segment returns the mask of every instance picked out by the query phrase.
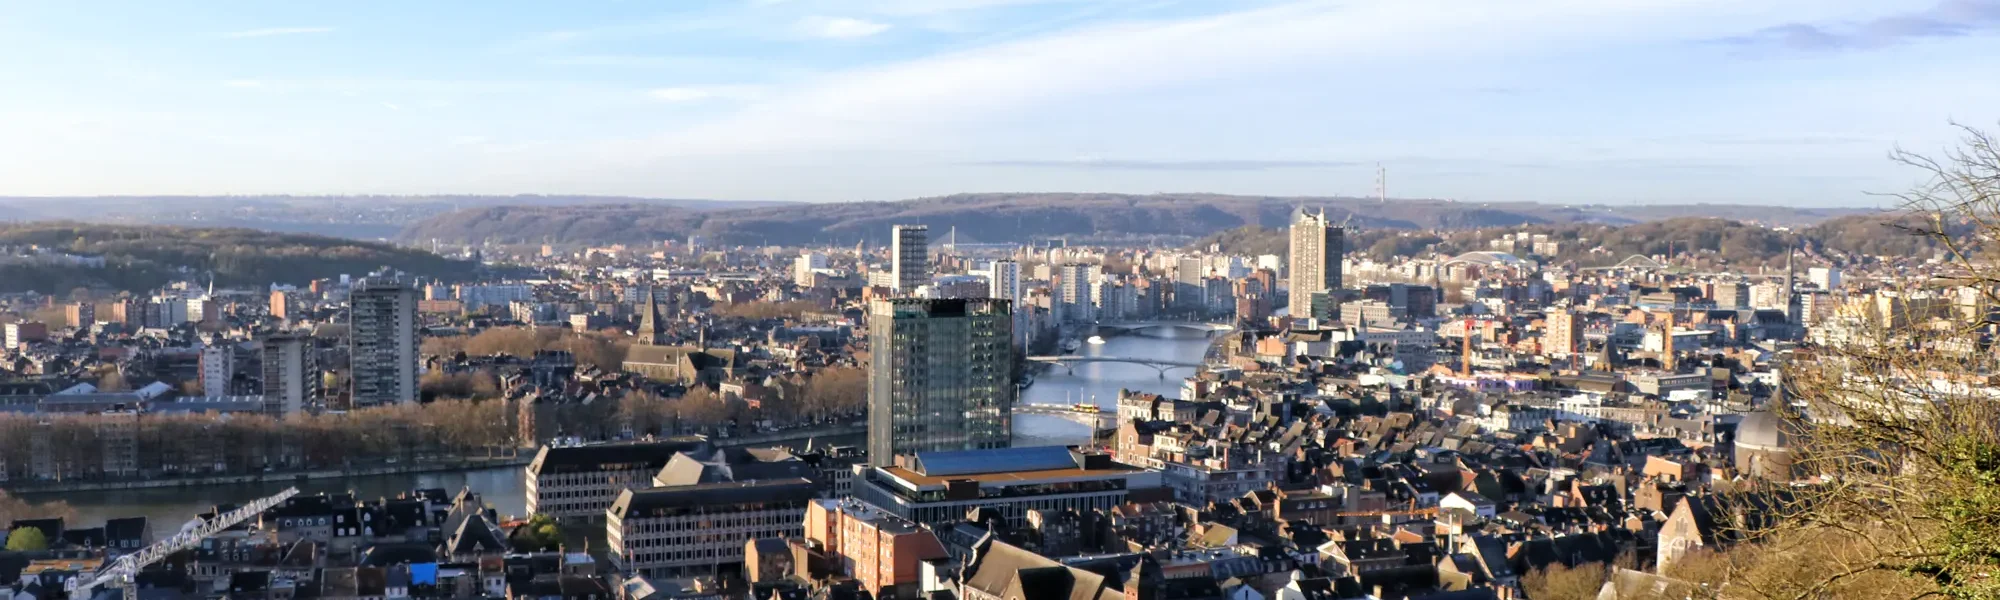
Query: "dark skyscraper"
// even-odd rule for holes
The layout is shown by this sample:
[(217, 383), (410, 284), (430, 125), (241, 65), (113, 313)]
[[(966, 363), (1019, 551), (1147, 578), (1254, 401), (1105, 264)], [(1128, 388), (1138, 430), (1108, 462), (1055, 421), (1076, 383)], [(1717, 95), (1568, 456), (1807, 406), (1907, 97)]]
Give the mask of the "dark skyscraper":
[(897, 455), (919, 452), (1009, 447), (1012, 436), (1012, 411), (1018, 391), (1013, 376), (1011, 304), (1003, 299), (898, 299), (874, 301), (870, 306), (868, 324), (870, 340), (868, 448), (870, 463), (890, 466)]

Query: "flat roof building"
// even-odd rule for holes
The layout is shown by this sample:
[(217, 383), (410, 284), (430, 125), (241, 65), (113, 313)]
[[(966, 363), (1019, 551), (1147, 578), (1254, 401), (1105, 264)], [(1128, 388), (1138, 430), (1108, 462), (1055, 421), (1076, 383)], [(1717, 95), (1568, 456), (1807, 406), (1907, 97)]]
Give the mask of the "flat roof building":
[(1144, 501), (1164, 494), (1160, 473), (1114, 462), (1109, 455), (1059, 446), (919, 453), (899, 458), (896, 466), (869, 466), (854, 484), (856, 497), (901, 518), (940, 529), (963, 519), (970, 509), (980, 507), (995, 508), (1016, 527), (1026, 526), (1028, 509), (1088, 511), (1111, 508), (1124, 503), (1136, 491)]
[(807, 478), (783, 479), (717, 483), (622, 491), (606, 512), (606, 531), (612, 564), (627, 574), (651, 577), (674, 577), (697, 574), (715, 574), (723, 566), (743, 563), (746, 540), (765, 538), (795, 538), (803, 536), (807, 508), (819, 487)]

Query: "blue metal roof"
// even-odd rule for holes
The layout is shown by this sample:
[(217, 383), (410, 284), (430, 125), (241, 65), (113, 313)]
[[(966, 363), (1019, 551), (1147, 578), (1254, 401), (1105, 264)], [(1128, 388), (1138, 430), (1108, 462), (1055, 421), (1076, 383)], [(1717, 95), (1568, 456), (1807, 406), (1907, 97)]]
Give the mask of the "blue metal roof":
[(1039, 446), (1008, 448), (916, 453), (916, 471), (930, 477), (1021, 471), (1055, 470), (1076, 467), (1077, 463), (1066, 446)]

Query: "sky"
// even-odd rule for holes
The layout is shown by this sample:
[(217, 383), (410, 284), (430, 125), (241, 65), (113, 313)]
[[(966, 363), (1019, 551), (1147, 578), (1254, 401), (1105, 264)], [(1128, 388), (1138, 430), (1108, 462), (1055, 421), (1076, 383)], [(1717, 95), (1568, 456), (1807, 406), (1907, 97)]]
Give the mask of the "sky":
[(1881, 204), (1879, 193), (1907, 190), (1920, 175), (1887, 159), (1894, 148), (1937, 153), (1958, 139), (1952, 122), (2000, 129), (2000, 0), (753, 0), (240, 2), (231, 0), (0, 0), (0, 195), (303, 194), (592, 194), (737, 200), (862, 201), (976, 192), (1079, 191), (1374, 196), (1379, 164), (1392, 197), (1600, 204), (1726, 202), (1804, 206)]

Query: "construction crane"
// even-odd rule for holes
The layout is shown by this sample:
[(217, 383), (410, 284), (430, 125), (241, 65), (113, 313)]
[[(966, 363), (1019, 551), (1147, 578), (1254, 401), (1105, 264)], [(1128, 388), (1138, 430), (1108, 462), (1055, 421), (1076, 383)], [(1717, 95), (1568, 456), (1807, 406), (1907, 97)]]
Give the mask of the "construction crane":
[(88, 600), (94, 589), (115, 584), (122, 590), (122, 600), (137, 600), (136, 577), (141, 570), (178, 552), (198, 546), (204, 539), (256, 517), (299, 493), (294, 486), (208, 520), (192, 519), (172, 536), (132, 553), (119, 556), (102, 566), (95, 573), (70, 579), (64, 584), (71, 600)]

